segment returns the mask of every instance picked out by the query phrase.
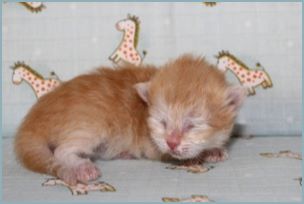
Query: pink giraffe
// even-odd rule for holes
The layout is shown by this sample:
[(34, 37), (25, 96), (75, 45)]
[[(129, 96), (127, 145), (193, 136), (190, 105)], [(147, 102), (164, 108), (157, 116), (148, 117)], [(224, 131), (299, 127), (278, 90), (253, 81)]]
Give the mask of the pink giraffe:
[(259, 86), (260, 84), (265, 89), (273, 86), (271, 78), (265, 70), (250, 70), (244, 63), (239, 60), (234, 56), (228, 52), (221, 51), (217, 57), (218, 61), (218, 68), (223, 71), (226, 71), (227, 69), (231, 70), (238, 79), (242, 85), (246, 88), (247, 88), (249, 96), (250, 95), (254, 95), (255, 93), (255, 87)]
[[(36, 96), (38, 98), (51, 91), (55, 88), (61, 84), (60, 80), (55, 78), (51, 78), (47, 79), (43, 78), (40, 74), (33, 70), (32, 68), (25, 64), (20, 62), (18, 62), (11, 68), (14, 70), (12, 80), (14, 84), (18, 85), (24, 80), (31, 86), (34, 91)], [(56, 75), (53, 73), (51, 73), (51, 75)]]
[[(117, 22), (116, 26), (117, 30), (121, 31), (125, 34), (123, 34), (123, 38), (119, 46), (109, 58), (111, 60), (115, 63), (117, 63), (121, 60), (133, 64), (137, 66), (137, 65), (141, 64), (142, 60), (141, 56), (140, 55), (136, 49), (138, 41), (139, 27), (140, 22), (139, 21), (137, 17), (128, 15), (128, 17), (118, 22)], [(145, 51), (144, 54), (145, 56)]]

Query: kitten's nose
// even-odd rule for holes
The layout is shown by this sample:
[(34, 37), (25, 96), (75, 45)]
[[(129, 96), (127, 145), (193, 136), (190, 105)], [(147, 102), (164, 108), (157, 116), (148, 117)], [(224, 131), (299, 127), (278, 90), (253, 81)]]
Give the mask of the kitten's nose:
[(180, 144), (180, 140), (169, 138), (171, 139), (167, 139), (166, 143), (167, 141), (167, 144), (171, 150), (173, 150)]

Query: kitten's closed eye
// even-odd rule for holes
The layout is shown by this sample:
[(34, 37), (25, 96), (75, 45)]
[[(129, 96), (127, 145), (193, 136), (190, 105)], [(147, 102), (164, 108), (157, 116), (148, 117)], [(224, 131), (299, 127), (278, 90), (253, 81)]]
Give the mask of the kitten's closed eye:
[(190, 122), (186, 122), (183, 127), (183, 132), (187, 132), (194, 128), (196, 126), (194, 124)]

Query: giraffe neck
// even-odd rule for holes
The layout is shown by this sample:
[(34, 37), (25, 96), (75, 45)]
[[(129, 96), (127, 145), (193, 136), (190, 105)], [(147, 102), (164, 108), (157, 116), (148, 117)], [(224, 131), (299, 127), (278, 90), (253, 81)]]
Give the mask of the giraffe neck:
[(37, 89), (35, 85), (36, 82), (37, 84), (37, 80), (41, 81), (42, 80), (29, 71), (23, 68), (21, 73), (21, 77), (35, 90)]
[(234, 73), (236, 75), (241, 75), (242, 72), (246, 70), (245, 68), (241, 66), (235, 61), (231, 59), (230, 58), (228, 62), (229, 66), (228, 64), (228, 69)]
[(126, 29), (124, 33), (123, 40), (129, 44), (130, 44), (134, 45), (135, 29), (133, 28), (134, 29), (128, 28), (130, 29)]

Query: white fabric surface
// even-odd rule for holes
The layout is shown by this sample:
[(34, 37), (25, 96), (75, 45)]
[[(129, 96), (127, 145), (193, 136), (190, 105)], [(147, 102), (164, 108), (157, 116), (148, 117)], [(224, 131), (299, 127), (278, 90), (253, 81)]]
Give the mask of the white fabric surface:
[(229, 152), (230, 156), (227, 161), (214, 164), (205, 164), (208, 166), (212, 165), (216, 167), (205, 174), (193, 174), (182, 171), (165, 169), (167, 164), (156, 162), (141, 160), (129, 160), (99, 161), (98, 166), (102, 169), (103, 176), (100, 180), (104, 181), (112, 185), (116, 188), (117, 192), (91, 192), (87, 195), (79, 196), (72, 196), (68, 189), (60, 186), (42, 187), (41, 183), (50, 176), (43, 175), (30, 172), (22, 168), (15, 161), (12, 149), (12, 138), (7, 138), (3, 140), (4, 163), (3, 170), (3, 187), (2, 191), (4, 201), (18, 201), (22, 202), (31, 201), (85, 201), (108, 202), (138, 201), (161, 202), (161, 197), (187, 197), (193, 194), (199, 194), (208, 195), (210, 199), (220, 202), (293, 202), (297, 202), (301, 201), (301, 185), (293, 179), (302, 176), (301, 165), (302, 161), (293, 159), (281, 158), (265, 158), (260, 156), (259, 153), (264, 152), (277, 152), (283, 150), (290, 150), (294, 152), (301, 152), (301, 137), (255, 137), (251, 139), (234, 139), (231, 144)]

